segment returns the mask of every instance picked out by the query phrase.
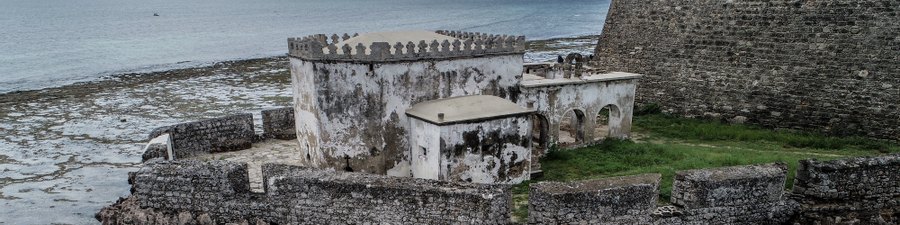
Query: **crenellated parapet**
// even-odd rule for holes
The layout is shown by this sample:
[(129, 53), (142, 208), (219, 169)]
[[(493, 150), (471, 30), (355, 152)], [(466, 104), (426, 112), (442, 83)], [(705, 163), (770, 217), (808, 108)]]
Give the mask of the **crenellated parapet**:
[(362, 43), (348, 44), (352, 39), (358, 38), (359, 34), (350, 35), (346, 33), (342, 35), (334, 34), (330, 35), (320, 34), (288, 39), (289, 51), (289, 56), (295, 57), (307, 60), (384, 62), (397, 61), (408, 61), (426, 59), (435, 59), (458, 58), (524, 53), (526, 45), (524, 36), (497, 35), (472, 32), (449, 31), (437, 31), (433, 33), (448, 37), (444, 39), (438, 39), (397, 42), (392, 43), (373, 39), (370, 43)]

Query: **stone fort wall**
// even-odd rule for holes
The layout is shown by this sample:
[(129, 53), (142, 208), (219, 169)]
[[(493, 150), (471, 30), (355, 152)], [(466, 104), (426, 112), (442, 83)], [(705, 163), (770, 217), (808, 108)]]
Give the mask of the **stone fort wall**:
[(688, 116), (700, 116), (750, 122), (766, 126), (824, 131), (842, 135), (864, 135), (895, 140), (900, 139), (900, 73), (900, 51), (900, 2), (889, 0), (827, 0), (811, 1), (789, 0), (698, 0), (678, 1), (614, 0), (596, 51), (596, 67), (611, 71), (620, 71), (644, 74), (637, 98), (638, 103), (657, 103), (667, 112)]
[[(272, 224), (357, 224), (374, 223), (407, 224), (510, 224), (511, 195), (509, 186), (444, 182), (431, 180), (317, 170), (293, 166), (267, 164), (263, 166), (264, 185), (262, 194), (250, 191), (246, 165), (222, 161), (153, 160), (131, 176), (132, 196), (104, 209), (96, 217), (106, 224), (217, 224), (244, 221), (255, 221)], [(532, 184), (529, 200), (529, 224), (652, 224), (657, 225), (718, 224), (900, 224), (900, 172), (900, 154), (882, 156), (853, 158), (829, 161), (801, 160), (792, 191), (784, 191), (788, 168), (783, 163), (683, 171), (676, 172), (671, 199), (672, 205), (657, 206), (660, 175), (654, 174), (562, 183), (546, 182)]]
[(153, 161), (132, 175), (132, 197), (137, 207), (151, 211), (125, 215), (108, 212), (102, 212), (97, 216), (109, 224), (126, 223), (121, 221), (135, 221), (134, 224), (166, 224), (165, 216), (146, 217), (155, 213), (179, 215), (175, 220), (191, 221), (203, 224), (219, 224), (242, 221), (261, 221), (271, 224), (362, 224), (366, 223), (389, 224), (507, 224), (511, 204), (509, 186), (497, 185), (453, 183), (420, 179), (390, 177), (358, 173), (346, 173), (316, 170), (293, 166), (270, 164), (263, 165), (262, 171), (265, 181), (263, 194), (250, 191), (246, 165), (223, 161), (209, 161), (178, 160), (174, 161)]
[(170, 146), (175, 159), (188, 158), (199, 155), (222, 152), (237, 151), (251, 148), (252, 144), (265, 139), (274, 138), (287, 140), (296, 139), (294, 116), (294, 109), (290, 107), (262, 110), (262, 126), (265, 131), (261, 134), (256, 134), (255, 129), (253, 114), (249, 113), (244, 113), (197, 121), (188, 122), (161, 127), (153, 130), (148, 137), (152, 140), (165, 134), (169, 135), (168, 145), (164, 143), (151, 143), (143, 155), (143, 161), (155, 158), (169, 158), (168, 150)]
[(799, 167), (792, 192), (786, 193), (784, 189), (788, 167), (784, 164), (774, 164), (682, 171), (676, 173), (671, 199), (672, 205), (657, 207), (659, 176), (655, 174), (566, 183), (546, 182), (531, 185), (529, 224), (640, 224), (668, 225), (701, 224), (900, 224), (900, 176), (896, 172), (900, 167), (900, 155), (889, 156), (856, 158), (828, 161), (804, 160)]

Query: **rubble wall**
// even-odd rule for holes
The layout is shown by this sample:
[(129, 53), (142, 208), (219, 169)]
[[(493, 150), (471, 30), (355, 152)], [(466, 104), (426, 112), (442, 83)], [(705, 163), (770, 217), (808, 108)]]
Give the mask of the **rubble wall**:
[(558, 182), (543, 182), (530, 185), (529, 210), (529, 224), (651, 224), (652, 220), (651, 215), (656, 208), (660, 175), (656, 174), (643, 175), (564, 183)]
[[(326, 171), (284, 165), (270, 164), (263, 165), (264, 193), (250, 193), (246, 165), (222, 161), (185, 161), (153, 161), (135, 173), (132, 179), (133, 187), (132, 196), (143, 209), (171, 214), (187, 214), (188, 220), (200, 221), (202, 216), (204, 220), (222, 223), (245, 221), (261, 221), (271, 224), (349, 224), (378, 223), (401, 224), (507, 224), (511, 197), (508, 186), (452, 183), (420, 179), (391, 177), (375, 175)], [(134, 215), (116, 215), (110, 212), (101, 212), (99, 218), (114, 221)]]
[(769, 164), (765, 165), (744, 166), (684, 171), (677, 172), (674, 182), (671, 201), (673, 205), (656, 207), (660, 176), (655, 174), (564, 183), (544, 182), (531, 185), (529, 216), (529, 224), (644, 224), (667, 225), (708, 224), (734, 225), (779, 224), (789, 223), (800, 207), (792, 200), (784, 197), (784, 185), (787, 169), (785, 164)]
[(195, 155), (248, 149), (258, 137), (255, 133), (252, 114), (247, 113), (205, 120), (179, 124), (158, 128), (151, 132), (150, 138), (152, 139), (166, 133), (170, 135), (171, 148), (175, 159), (188, 158)]
[(270, 138), (274, 138), (284, 140), (292, 140), (297, 138), (295, 122), (294, 107), (283, 107), (285, 108), (271, 109), (262, 111), (263, 127), (265, 137)]
[(675, 210), (669, 214), (665, 215), (660, 214), (658, 224), (676, 225), (689, 224), (727, 224), (732, 225), (783, 224), (789, 221), (796, 212), (797, 206), (793, 201), (784, 197), (784, 191), (787, 169), (786, 164), (768, 164), (764, 165), (743, 166), (696, 170), (680, 171), (676, 173), (674, 181), (671, 201)]
[(812, 130), (841, 135), (864, 135), (881, 138), (900, 140), (900, 91), (900, 41), (900, 3), (893, 0), (854, 1), (840, 0), (797, 1), (793, 0), (697, 0), (679, 1), (613, 0), (595, 54), (596, 67), (606, 70), (644, 74), (636, 100), (639, 104), (658, 103), (665, 112), (686, 116), (698, 116), (750, 123), (773, 127)]
[(889, 155), (891, 156), (855, 158), (830, 161), (804, 160), (800, 162), (793, 191), (802, 205), (800, 223), (805, 224), (900, 224), (900, 155)]

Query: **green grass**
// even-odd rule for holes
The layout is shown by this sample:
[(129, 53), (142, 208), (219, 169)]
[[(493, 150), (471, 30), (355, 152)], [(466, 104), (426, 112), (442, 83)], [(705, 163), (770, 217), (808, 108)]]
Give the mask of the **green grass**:
[[(681, 170), (781, 162), (786, 163), (789, 168), (787, 188), (791, 187), (796, 169), (799, 160), (814, 158), (824, 160), (848, 157), (900, 152), (900, 147), (896, 143), (859, 137), (836, 137), (813, 133), (793, 131), (778, 131), (747, 125), (733, 125), (701, 120), (670, 117), (660, 114), (652, 114), (634, 117), (633, 140), (608, 140), (598, 145), (570, 150), (551, 150), (542, 161), (543, 177), (531, 182), (548, 181), (568, 181), (650, 173), (658, 173), (662, 175), (662, 181), (660, 185), (660, 201), (669, 202), (674, 173)], [(514, 214), (519, 218), (527, 218), (527, 204), (521, 204), (527, 199), (528, 183), (518, 185), (513, 188), (514, 200), (517, 204)]]

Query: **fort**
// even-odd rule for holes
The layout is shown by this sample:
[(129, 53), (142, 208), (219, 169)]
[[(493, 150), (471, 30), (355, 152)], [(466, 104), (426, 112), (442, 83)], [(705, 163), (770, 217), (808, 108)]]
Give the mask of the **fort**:
[[(456, 31), (415, 31), (320, 35), (287, 39), (295, 106), (261, 111), (262, 124), (256, 124), (250, 113), (161, 127), (150, 133), (142, 169), (129, 175), (133, 194), (96, 214), (103, 224), (513, 224), (511, 186), (541, 175), (540, 159), (552, 148), (567, 149), (599, 143), (609, 138), (630, 139), (635, 104), (658, 104), (668, 113), (692, 117), (703, 117), (768, 126), (897, 139), (897, 79), (899, 50), (897, 4), (886, 0), (861, 3), (841, 1), (705, 1), (671, 2), (615, 0), (594, 57), (571, 54), (553, 63), (524, 64), (525, 37)], [(900, 154), (826, 160), (801, 160), (793, 180), (789, 180), (787, 165), (780, 163), (679, 171), (674, 179), (670, 204), (659, 205), (660, 174), (649, 174), (565, 182), (530, 183), (527, 220), (520, 223), (544, 224), (900, 224)]]

